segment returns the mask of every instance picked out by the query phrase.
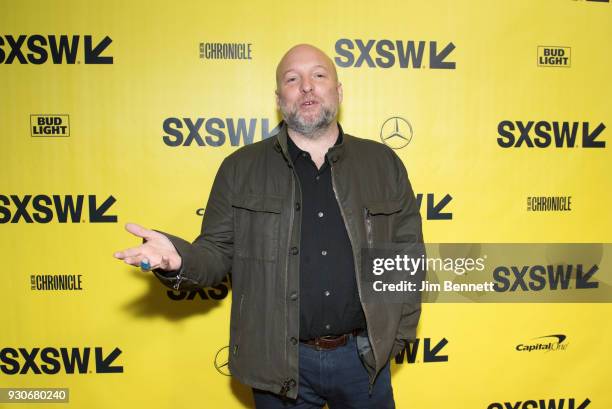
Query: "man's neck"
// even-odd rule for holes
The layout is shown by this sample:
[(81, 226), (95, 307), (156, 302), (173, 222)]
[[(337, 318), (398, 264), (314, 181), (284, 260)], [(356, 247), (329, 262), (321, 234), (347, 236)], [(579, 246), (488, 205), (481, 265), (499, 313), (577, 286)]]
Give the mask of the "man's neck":
[(307, 136), (288, 128), (288, 135), (300, 149), (309, 153), (313, 158), (316, 156), (324, 156), (327, 152), (336, 142), (339, 132), (338, 124), (334, 120), (327, 128), (320, 130), (315, 134)]

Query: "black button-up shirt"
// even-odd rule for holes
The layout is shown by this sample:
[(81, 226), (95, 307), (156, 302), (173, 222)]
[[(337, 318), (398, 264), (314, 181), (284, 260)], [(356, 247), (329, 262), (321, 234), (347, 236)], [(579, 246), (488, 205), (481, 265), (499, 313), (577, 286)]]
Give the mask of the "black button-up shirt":
[[(308, 153), (300, 149), (289, 137), (288, 142), (289, 153), (300, 183), (302, 195), (302, 203), (295, 206), (301, 213), (300, 284), (300, 339), (306, 340), (325, 335), (340, 335), (359, 328), (365, 329), (366, 324), (358, 293), (352, 248), (332, 186), (331, 169), (327, 157), (319, 170)], [(335, 145), (341, 144), (343, 138), (341, 129)]]

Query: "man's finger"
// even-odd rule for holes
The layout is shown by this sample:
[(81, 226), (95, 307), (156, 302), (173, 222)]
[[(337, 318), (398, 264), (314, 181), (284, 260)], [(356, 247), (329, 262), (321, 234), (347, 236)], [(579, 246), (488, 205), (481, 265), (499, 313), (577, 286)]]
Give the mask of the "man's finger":
[(149, 263), (150, 266), (148, 270), (152, 270), (160, 268), (163, 268), (163, 257), (161, 258), (157, 255), (151, 255), (151, 257), (146, 258)]
[(151, 230), (147, 229), (142, 226), (135, 223), (128, 223), (125, 225), (125, 229), (129, 232), (137, 236), (145, 239), (148, 240), (153, 236), (155, 232)]
[(141, 250), (140, 246), (138, 247), (132, 248), (117, 252), (114, 253), (114, 257), (118, 258), (119, 259), (125, 259), (126, 257), (130, 257), (139, 256), (141, 252)]
[(160, 268), (164, 270), (168, 270), (169, 268), (169, 258), (165, 256), (162, 256), (161, 262), (160, 264)]
[(126, 257), (124, 260), (125, 263), (128, 264), (135, 266), (140, 266), (141, 257), (135, 256), (137, 257)]

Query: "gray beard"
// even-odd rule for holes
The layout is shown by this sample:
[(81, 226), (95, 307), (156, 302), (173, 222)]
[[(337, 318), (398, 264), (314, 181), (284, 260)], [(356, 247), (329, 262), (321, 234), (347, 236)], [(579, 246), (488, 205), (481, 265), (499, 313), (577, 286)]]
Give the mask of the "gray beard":
[(314, 121), (310, 123), (306, 123), (303, 119), (299, 117), (297, 110), (288, 113), (282, 106), (281, 108), (281, 112), (288, 128), (308, 138), (316, 138), (321, 130), (326, 129), (335, 119), (337, 112), (325, 107), (322, 108), (322, 115)]

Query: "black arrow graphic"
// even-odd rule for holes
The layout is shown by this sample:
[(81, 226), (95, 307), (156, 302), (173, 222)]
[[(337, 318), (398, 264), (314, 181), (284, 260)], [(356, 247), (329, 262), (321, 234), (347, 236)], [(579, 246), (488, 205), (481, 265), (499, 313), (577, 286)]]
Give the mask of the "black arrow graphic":
[(589, 271), (584, 274), (582, 270), (583, 268), (582, 264), (577, 264), (576, 289), (593, 288), (598, 288), (599, 282), (592, 282), (588, 280), (598, 271), (598, 265), (594, 264), (589, 270)]
[(430, 339), (426, 337), (425, 341), (424, 360), (426, 362), (444, 362), (448, 361), (448, 355), (437, 355), (448, 342), (446, 338), (443, 338), (432, 350), (430, 347)]
[(85, 35), (85, 64), (113, 64), (113, 57), (111, 56), (101, 57), (100, 54), (112, 43), (112, 39), (107, 36), (98, 43), (95, 48), (92, 49), (92, 35)]
[(123, 366), (110, 366), (113, 362), (122, 352), (117, 346), (106, 358), (103, 358), (103, 354), (102, 347), (95, 347), (96, 367), (96, 373), (123, 373)]
[(606, 127), (602, 122), (589, 134), (589, 123), (584, 121), (583, 126), (583, 141), (582, 146), (586, 148), (605, 148), (607, 142), (603, 141), (594, 141), (599, 135)]
[(96, 205), (96, 195), (89, 195), (89, 208), (90, 222), (95, 223), (113, 223), (117, 222), (117, 215), (105, 215), (105, 212), (115, 203), (116, 199), (112, 195), (107, 198), (98, 208)]
[(441, 212), (445, 207), (452, 199), (452, 195), (446, 194), (435, 206), (432, 199), (434, 199), (433, 194), (427, 194), (427, 220), (452, 220), (452, 213), (443, 213)]
[(578, 408), (575, 409), (583, 409), (587, 407), (591, 402), (589, 398), (586, 398)]
[(430, 41), (430, 68), (435, 69), (456, 69), (456, 62), (447, 62), (443, 60), (453, 51), (455, 47), (452, 42), (448, 43), (446, 47), (437, 55), (437, 41)]

